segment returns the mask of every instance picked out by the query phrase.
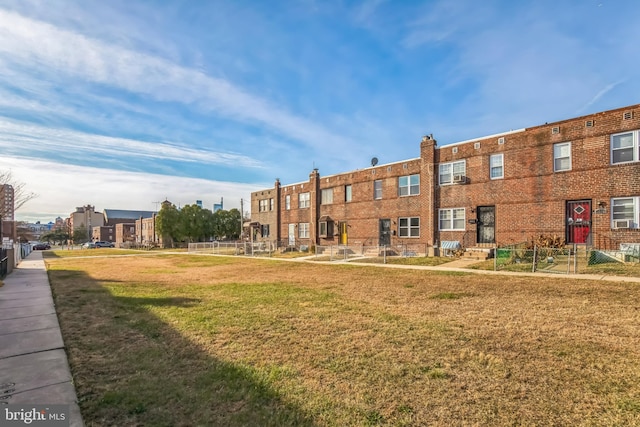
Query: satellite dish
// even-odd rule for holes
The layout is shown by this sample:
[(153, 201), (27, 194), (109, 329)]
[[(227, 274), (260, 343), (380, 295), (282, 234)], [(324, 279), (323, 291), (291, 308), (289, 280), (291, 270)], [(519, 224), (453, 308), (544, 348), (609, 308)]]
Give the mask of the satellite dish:
[(376, 166), (378, 163), (378, 159), (377, 157), (373, 157), (371, 160), (371, 164), (372, 166)]

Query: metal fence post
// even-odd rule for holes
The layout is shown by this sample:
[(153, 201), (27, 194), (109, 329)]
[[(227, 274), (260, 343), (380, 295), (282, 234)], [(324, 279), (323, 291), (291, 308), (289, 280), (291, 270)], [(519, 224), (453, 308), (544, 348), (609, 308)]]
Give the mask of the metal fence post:
[(532, 262), (532, 272), (535, 272), (536, 270), (536, 261), (537, 245), (534, 245), (533, 259)]

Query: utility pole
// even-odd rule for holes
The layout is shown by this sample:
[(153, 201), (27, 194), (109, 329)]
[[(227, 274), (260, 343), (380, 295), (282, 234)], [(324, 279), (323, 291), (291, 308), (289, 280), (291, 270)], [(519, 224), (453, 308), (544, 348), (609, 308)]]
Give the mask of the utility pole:
[(240, 231), (239, 235), (241, 240), (242, 240), (243, 234), (243, 226), (244, 216), (243, 203), (243, 199), (241, 198), (240, 202), (241, 206), (241, 210), (240, 211), (241, 215), (240, 220)]

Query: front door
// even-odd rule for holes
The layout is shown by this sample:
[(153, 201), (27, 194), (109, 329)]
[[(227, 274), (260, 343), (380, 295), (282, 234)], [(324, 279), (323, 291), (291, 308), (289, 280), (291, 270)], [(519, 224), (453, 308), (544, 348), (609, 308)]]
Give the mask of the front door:
[(482, 244), (480, 243), (490, 244), (495, 243), (495, 206), (481, 206), (477, 208), (477, 243)]
[(295, 246), (296, 238), (295, 234), (296, 230), (296, 225), (294, 224), (289, 224), (288, 227), (288, 242), (289, 246)]
[(591, 200), (581, 200), (579, 201), (567, 201), (566, 210), (566, 225), (567, 243), (573, 243), (580, 244), (589, 243), (591, 227)]
[(339, 232), (339, 244), (343, 245), (347, 245), (348, 243), (347, 227), (347, 223), (345, 222), (341, 222), (338, 224)]
[(379, 219), (379, 246), (389, 246), (391, 243), (391, 219)]

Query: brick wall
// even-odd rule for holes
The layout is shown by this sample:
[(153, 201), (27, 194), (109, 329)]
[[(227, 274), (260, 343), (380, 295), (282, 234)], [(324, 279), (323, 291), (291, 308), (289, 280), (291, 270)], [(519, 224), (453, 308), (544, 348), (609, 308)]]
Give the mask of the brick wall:
[[(640, 104), (623, 108), (439, 147), (431, 135), (421, 141), (419, 158), (323, 177), (318, 170), (311, 171), (308, 181), (280, 187), (278, 180), (273, 188), (252, 193), (252, 221), (269, 224), (272, 230), (278, 230), (278, 238), (287, 241), (289, 225), (294, 223), (296, 240), (300, 223), (309, 224), (309, 238), (299, 243), (327, 245), (338, 244), (337, 225), (342, 222), (348, 223), (348, 243), (355, 245), (377, 245), (380, 219), (390, 219), (392, 224), (392, 243), (416, 243), (432, 246), (446, 240), (457, 240), (467, 247), (478, 244), (478, 228), (487, 225), (474, 223), (481, 206), (485, 210), (493, 207), (495, 214), (495, 242), (499, 245), (523, 242), (539, 235), (556, 235), (567, 238), (567, 222), (569, 202), (582, 201), (592, 209), (589, 240), (600, 246), (615, 245), (619, 242), (640, 242), (640, 229), (611, 229), (611, 198), (640, 197), (640, 161), (611, 165), (611, 134), (640, 130)], [(465, 163), (464, 182), (440, 184), (439, 173), (441, 165), (461, 161)], [(441, 209), (464, 212), (463, 228), (455, 231), (439, 229), (439, 213)], [(420, 195), (398, 196), (398, 177), (420, 175)], [(399, 220), (406, 217), (420, 217), (420, 235), (415, 237), (399, 237)], [(490, 174), (492, 155), (502, 155), (502, 177), (493, 180)], [(318, 236), (319, 220), (334, 222), (333, 234)], [(569, 159), (559, 159), (557, 164), (567, 170), (555, 170), (554, 149), (555, 144), (568, 144), (560, 154)], [(259, 211), (259, 199), (275, 198), (274, 210)], [(299, 208), (299, 198), (301, 193), (309, 193), (310, 207)], [(333, 203), (322, 203), (322, 190), (333, 190)], [(382, 184), (382, 199), (374, 199), (374, 187), (376, 180)], [(351, 186), (352, 201), (345, 200), (345, 186)], [(290, 197), (290, 209), (286, 208), (286, 197)]]

